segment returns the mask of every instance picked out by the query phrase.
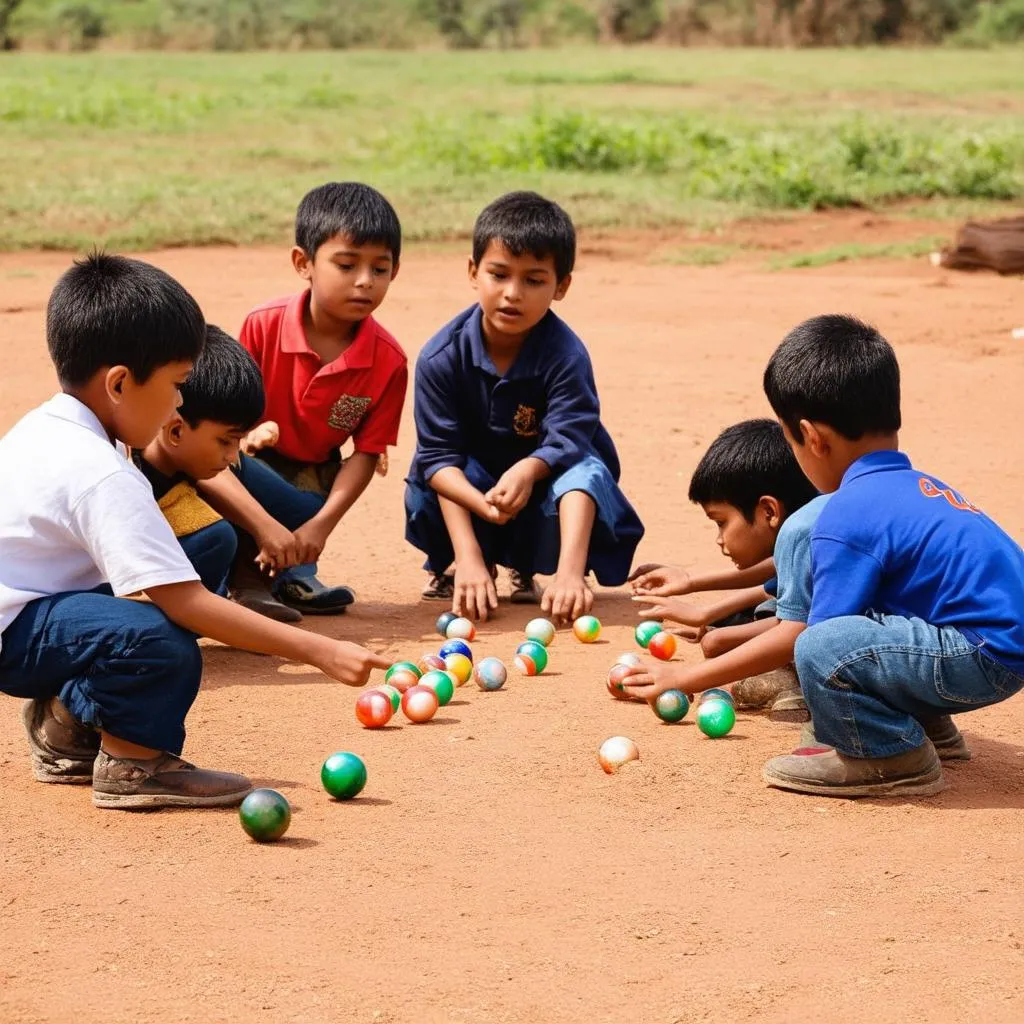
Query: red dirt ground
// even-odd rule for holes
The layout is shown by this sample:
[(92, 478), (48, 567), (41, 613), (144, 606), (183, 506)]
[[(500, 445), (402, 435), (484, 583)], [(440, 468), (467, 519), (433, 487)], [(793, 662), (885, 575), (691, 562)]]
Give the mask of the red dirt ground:
[[(432, 724), (363, 731), (353, 719), (355, 694), (298, 665), (211, 647), (204, 687), (191, 717), (187, 753), (201, 763), (239, 770), (288, 794), (295, 816), (285, 841), (260, 847), (244, 837), (234, 811), (118, 813), (93, 810), (87, 789), (33, 784), (14, 700), (0, 705), (0, 1021), (13, 1022), (403, 1022), (452, 1024), (740, 1021), (1019, 1021), (1024, 1018), (1021, 899), (1024, 704), (1017, 700), (961, 720), (976, 759), (948, 770), (948, 791), (921, 802), (836, 802), (768, 791), (758, 777), (763, 760), (794, 745), (795, 731), (745, 714), (728, 740), (707, 741), (691, 723), (663, 726), (645, 707), (610, 701), (602, 680), (616, 653), (631, 648), (632, 608), (621, 595), (607, 594), (595, 606), (606, 630), (592, 648), (560, 634), (548, 673), (489, 695), (466, 687)], [(636, 238), (619, 250), (605, 238), (585, 252), (563, 313), (591, 347), (607, 419), (624, 459), (624, 484), (649, 526), (639, 557), (714, 566), (713, 530), (684, 497), (689, 474), (706, 444), (723, 425), (768, 411), (759, 386), (764, 361), (788, 327), (817, 311), (853, 311), (878, 323), (897, 345), (904, 372), (904, 445), (922, 465), (954, 482), (1019, 538), (1024, 537), (1024, 444), (1019, 418), (1024, 352), (1009, 332), (1024, 321), (1021, 281), (935, 271), (925, 260), (774, 273), (741, 264), (704, 269), (644, 264)], [(406, 657), (433, 647), (437, 605), (418, 602), (420, 558), (402, 540), (402, 476), (414, 441), (408, 418), (389, 478), (376, 482), (331, 543), (323, 575), (355, 585), (362, 600), (350, 615), (315, 627)], [(68, 257), (57, 254), (0, 254), (0, 430), (55, 390), (43, 340), (45, 297)], [(296, 287), (284, 250), (166, 251), (151, 257), (193, 289), (212, 320), (234, 330), (252, 304)], [(413, 355), (434, 329), (470, 300), (461, 253), (413, 248), (380, 316)], [(370, 770), (363, 798), (332, 804), (317, 783), (322, 758), (341, 748), (359, 752)], [(509, 656), (529, 612), (504, 605), (475, 645), (478, 654)], [(635, 738), (643, 759), (633, 770), (606, 777), (595, 762), (598, 743), (617, 732)], [(816, 222), (814, 248), (849, 239), (848, 221)]]

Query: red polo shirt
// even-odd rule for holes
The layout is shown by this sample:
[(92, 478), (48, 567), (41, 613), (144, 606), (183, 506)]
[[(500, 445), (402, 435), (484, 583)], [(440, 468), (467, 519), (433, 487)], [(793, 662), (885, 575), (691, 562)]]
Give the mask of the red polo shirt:
[(326, 366), (306, 341), (303, 319), (311, 294), (307, 291), (262, 305), (249, 314), (241, 328), (240, 341), (260, 366), (266, 394), (265, 420), (277, 422), (281, 436), (276, 448), (282, 455), (304, 462), (323, 463), (351, 436), (356, 451), (378, 455), (396, 443), (408, 378), (407, 359), (398, 342), (371, 317), (365, 318), (348, 350)]

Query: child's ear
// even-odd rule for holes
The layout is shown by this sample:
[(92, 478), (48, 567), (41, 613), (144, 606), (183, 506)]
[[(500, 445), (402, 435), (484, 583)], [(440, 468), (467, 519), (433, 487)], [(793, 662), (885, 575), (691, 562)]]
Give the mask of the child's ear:
[(828, 439), (819, 426), (807, 420), (801, 420), (799, 424), (803, 437), (805, 446), (815, 458), (820, 459), (827, 457), (831, 449)]
[(108, 398), (114, 403), (119, 404), (123, 397), (125, 386), (131, 371), (124, 365), (110, 367), (104, 378), (104, 385)]
[(477, 289), (477, 281), (478, 267), (471, 257), (468, 261), (468, 265), (467, 269), (469, 281), (471, 285), (474, 289)]
[(165, 441), (169, 446), (176, 447), (181, 444), (185, 425), (183, 420), (179, 413), (175, 413), (165, 424), (162, 429)]
[(770, 529), (777, 531), (784, 521), (784, 511), (782, 503), (775, 497), (766, 494), (758, 499), (757, 513)]
[(312, 269), (312, 260), (302, 248), (298, 246), (293, 246), (291, 253), (291, 258), (293, 267), (298, 275), (305, 280), (310, 280)]
[(558, 282), (553, 298), (553, 301), (558, 301), (564, 298), (570, 287), (572, 279), (572, 275), (568, 274), (565, 278)]

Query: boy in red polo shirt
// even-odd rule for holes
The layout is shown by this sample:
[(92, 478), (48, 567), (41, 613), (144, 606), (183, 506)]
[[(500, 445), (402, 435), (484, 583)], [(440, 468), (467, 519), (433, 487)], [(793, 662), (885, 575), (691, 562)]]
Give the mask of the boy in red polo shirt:
[[(402, 231), (394, 208), (378, 191), (359, 183), (327, 183), (306, 194), (297, 210), (293, 267), (310, 286), (296, 295), (264, 304), (248, 315), (239, 338), (261, 368), (266, 394), (265, 421), (252, 432), (244, 449), (256, 458), (243, 458), (238, 478), (263, 511), (280, 525), (275, 542), (266, 542), (267, 529), (257, 531), (262, 541), (255, 561), (274, 578), (273, 591), (282, 603), (302, 612), (328, 614), (343, 611), (355, 598), (348, 586), (325, 587), (316, 577), (316, 562), (333, 530), (367, 487), (376, 470), (386, 471), (386, 448), (395, 444), (407, 385), (407, 358), (396, 340), (372, 318), (398, 271)], [(236, 575), (233, 588), (242, 603), (261, 604), (256, 578)], [(343, 460), (339, 449), (351, 438), (354, 452)]]

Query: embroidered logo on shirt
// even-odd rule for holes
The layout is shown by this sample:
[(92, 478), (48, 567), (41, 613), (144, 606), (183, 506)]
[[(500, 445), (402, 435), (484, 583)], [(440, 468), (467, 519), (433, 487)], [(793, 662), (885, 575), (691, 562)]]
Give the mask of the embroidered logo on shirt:
[(328, 424), (331, 428), (343, 431), (350, 434), (355, 430), (365, 415), (371, 404), (371, 398), (343, 395), (332, 405), (328, 419)]
[(539, 435), (539, 429), (536, 410), (529, 406), (519, 405), (513, 419), (513, 429), (518, 436), (527, 438)]

